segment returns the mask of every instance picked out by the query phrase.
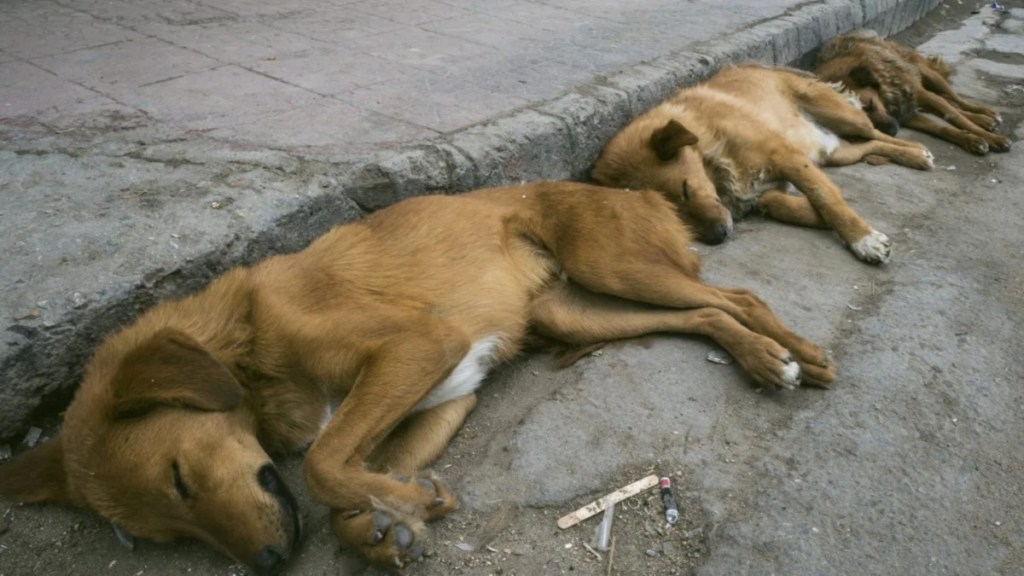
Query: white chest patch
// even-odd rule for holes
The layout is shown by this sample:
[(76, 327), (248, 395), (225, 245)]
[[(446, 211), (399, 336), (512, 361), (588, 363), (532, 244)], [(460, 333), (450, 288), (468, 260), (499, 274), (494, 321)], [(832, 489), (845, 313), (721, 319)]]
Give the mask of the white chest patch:
[(475, 391), (480, 385), (495, 361), (495, 352), (500, 340), (499, 336), (492, 335), (473, 343), (468, 352), (446, 379), (432, 390), (413, 408), (413, 412), (425, 410), (449, 401), (469, 394)]
[(809, 158), (817, 164), (820, 164), (840, 146), (840, 141), (837, 135), (816, 123), (811, 122), (816, 134), (819, 147), (815, 154)]

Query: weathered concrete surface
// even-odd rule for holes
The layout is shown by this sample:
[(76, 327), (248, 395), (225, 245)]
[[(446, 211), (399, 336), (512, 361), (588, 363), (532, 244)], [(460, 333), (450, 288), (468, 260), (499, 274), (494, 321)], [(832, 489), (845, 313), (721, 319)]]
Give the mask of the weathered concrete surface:
[(700, 79), (725, 62), (752, 59), (781, 64), (798, 60), (833, 34), (866, 24), (889, 34), (903, 28), (937, 4), (938, 0), (783, 0), (718, 3), (669, 0), (608, 1), (574, 0), (420, 0), (400, 2), (310, 0), (306, 2), (155, 0), (3, 0), (0, 11), (0, 196), (0, 312), (4, 338), (0, 353), (0, 439), (21, 433), (32, 417), (53, 413), (68, 397), (95, 342), (158, 299), (192, 290), (233, 264), (300, 247), (329, 227), (416, 193), (451, 192), (514, 181), (582, 177), (602, 145), (626, 121), (684, 83)]

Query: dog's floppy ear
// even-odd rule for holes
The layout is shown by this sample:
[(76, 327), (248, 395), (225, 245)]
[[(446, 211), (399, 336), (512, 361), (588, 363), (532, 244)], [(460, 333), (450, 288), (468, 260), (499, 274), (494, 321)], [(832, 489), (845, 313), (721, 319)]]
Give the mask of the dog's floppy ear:
[(62, 445), (59, 437), (50, 440), (29, 451), (17, 456), (7, 463), (0, 466), (0, 497), (15, 502), (31, 503), (36, 502), (46, 502), (69, 503)]
[(880, 88), (880, 82), (872, 71), (867, 67), (863, 65), (858, 65), (849, 71), (848, 78), (856, 87), (878, 89)]
[(173, 329), (162, 329), (125, 356), (112, 381), (114, 418), (127, 418), (141, 415), (157, 407), (171, 406), (210, 411), (230, 410), (238, 406), (242, 399), (242, 388), (229, 370), (194, 340), (184, 333)]
[(696, 136), (676, 120), (671, 119), (662, 127), (654, 131), (650, 139), (649, 144), (659, 159), (665, 162), (674, 160), (682, 147), (695, 144), (699, 141)]

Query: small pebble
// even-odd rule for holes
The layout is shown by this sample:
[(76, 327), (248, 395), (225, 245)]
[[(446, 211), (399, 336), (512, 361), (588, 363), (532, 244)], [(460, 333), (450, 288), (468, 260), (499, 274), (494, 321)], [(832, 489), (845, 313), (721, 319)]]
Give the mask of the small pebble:
[(80, 292), (74, 292), (69, 299), (72, 309), (81, 309), (86, 307), (89, 303), (87, 298)]
[(713, 349), (707, 353), (706, 360), (713, 363), (723, 365), (730, 365), (733, 361), (730, 355), (722, 349)]
[(0, 444), (0, 463), (1, 463), (11, 458), (12, 454), (12, 450), (9, 444)]
[(656, 557), (658, 554), (657, 550), (651, 549), (646, 549), (645, 554), (649, 557)]
[(31, 427), (23, 440), (23, 444), (30, 448), (34, 447), (39, 440), (42, 434), (42, 429), (35, 427)]

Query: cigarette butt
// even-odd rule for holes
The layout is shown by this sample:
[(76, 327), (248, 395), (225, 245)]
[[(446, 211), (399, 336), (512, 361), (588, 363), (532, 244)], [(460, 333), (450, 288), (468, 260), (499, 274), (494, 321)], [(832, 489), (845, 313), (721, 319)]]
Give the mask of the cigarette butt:
[(557, 522), (558, 528), (565, 529), (571, 527), (601, 512), (611, 504), (620, 502), (655, 486), (660, 482), (656, 475), (650, 475), (604, 496), (560, 518)]

